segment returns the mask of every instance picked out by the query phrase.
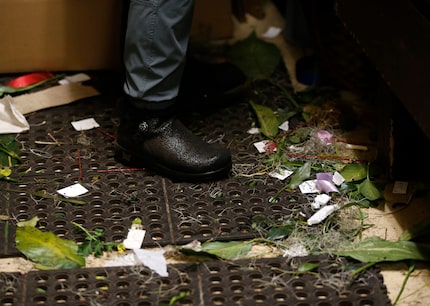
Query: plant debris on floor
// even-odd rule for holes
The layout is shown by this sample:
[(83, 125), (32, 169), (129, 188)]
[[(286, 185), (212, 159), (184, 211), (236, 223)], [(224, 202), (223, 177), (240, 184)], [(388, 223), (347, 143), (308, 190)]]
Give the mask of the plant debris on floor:
[[(61, 137), (63, 130), (52, 131), (42, 128), (48, 139), (38, 139), (36, 144), (21, 140), (23, 135), (0, 135), (0, 185), (4, 198), (0, 221), (7, 242), (13, 229), (15, 246), (39, 271), (88, 268), (92, 259), (103, 257), (112, 265), (130, 265), (142, 270), (135, 273), (154, 276), (153, 271), (165, 277), (168, 269), (164, 258), (188, 263), (227, 262), (273, 256), (286, 259), (293, 270), (284, 272), (281, 267), (264, 287), (279, 286), (285, 289), (292, 280), (281, 280), (286, 275), (304, 275), (314, 277), (341, 292), (347, 280), (361, 281), (367, 276), (363, 273), (377, 263), (395, 261), (429, 261), (430, 253), (428, 245), (418, 240), (429, 231), (429, 223), (425, 222), (407, 230), (399, 241), (390, 241), (377, 237), (362, 239), (362, 232), (373, 225), (366, 222), (366, 208), (380, 205), (384, 200), (382, 191), (387, 178), (375, 162), (377, 154), (371, 121), (372, 112), (361, 98), (335, 88), (325, 87), (312, 87), (301, 93), (292, 93), (286, 73), (278, 65), (280, 59), (273, 61), (274, 49), (250, 36), (245, 49), (257, 44), (256, 52), (250, 59), (240, 58), (238, 65), (248, 74), (250, 95), (238, 102), (248, 113), (244, 116), (252, 122), (238, 137), (233, 132), (230, 138), (220, 135), (210, 141), (227, 142), (234, 154), (233, 172), (227, 181), (238, 187), (227, 195), (225, 186), (216, 183), (196, 185), (171, 183), (163, 179), (161, 184), (165, 201), (170, 191), (175, 199), (165, 216), (160, 216), (157, 206), (157, 177), (143, 169), (122, 168), (112, 161), (106, 169), (101, 169), (96, 151), (91, 151), (92, 140), (100, 147), (113, 137), (109, 130), (99, 126), (74, 131), (73, 137)], [(342, 266), (336, 275), (340, 280), (323, 274), (317, 261), (293, 265), (295, 259), (308, 256), (338, 256), (363, 263), (353, 268)], [(229, 220), (224, 217), (237, 211), (237, 232), (247, 234), (236, 239), (225, 239), (222, 234), (210, 235), (204, 231), (214, 222), (227, 231)], [(177, 221), (182, 237), (192, 241), (182, 245), (167, 245), (157, 248), (156, 244), (170, 233), (162, 231), (163, 219), (166, 223)], [(107, 176), (116, 172), (130, 177), (132, 173), (139, 172), (138, 180), (149, 181), (141, 191), (134, 180), (127, 185), (127, 190), (120, 190), (117, 176), (106, 183)], [(249, 199), (252, 210), (246, 211), (240, 192), (256, 192), (259, 188), (265, 190), (263, 196)], [(186, 188), (193, 190), (195, 217), (188, 212), (187, 199), (180, 200)], [(26, 167), (29, 158), (38, 159), (41, 166), (47, 158), (58, 168), (36, 168)], [(151, 231), (156, 252), (142, 254), (145, 235)], [(190, 299), (189, 291), (179, 291), (167, 302), (164, 295), (161, 302), (169, 304)], [(123, 206), (132, 213), (129, 219), (113, 220), (118, 206)], [(74, 161), (72, 168), (66, 171), (60, 161), (52, 161), (52, 153)], [(68, 211), (60, 209), (65, 205), (82, 207), (72, 220), (64, 218)], [(29, 205), (35, 205), (34, 215), (27, 215), (27, 210), (10, 206), (21, 202), (32, 201)], [(113, 197), (112, 208), (101, 199), (97, 205), (87, 203), (87, 192), (91, 194), (92, 200)], [(219, 210), (214, 221), (209, 216), (206, 199)], [(194, 238), (186, 229), (198, 227), (200, 240)], [(255, 59), (265, 62), (263, 71), (255, 68)], [(52, 217), (54, 226), (61, 234), (47, 230)], [(208, 133), (197, 122), (193, 125), (207, 137)], [(277, 210), (276, 216), (261, 208), (267, 206)], [(14, 280), (7, 275), (1, 281), (5, 286)], [(83, 301), (91, 300), (82, 293), (74, 292)], [(152, 210), (147, 217), (139, 204)], [(92, 216), (87, 215), (89, 206), (97, 212)], [(71, 193), (62, 193), (66, 187), (73, 187)], [(58, 177), (55, 171), (66, 173), (66, 177)], [(74, 147), (69, 151), (62, 149), (67, 146)], [(107, 283), (98, 288), (103, 292)], [(32, 156), (27, 152), (33, 146)], [(225, 206), (222, 199), (229, 199)], [(24, 160), (22, 151), (27, 151)], [(254, 252), (260, 247), (263, 252)], [(149, 273), (143, 266), (151, 268)], [(218, 306), (226, 301), (219, 300)], [(175, 272), (170, 269), (168, 276)], [(81, 118), (71, 118), (73, 122)], [(8, 201), (12, 197), (16, 202)]]

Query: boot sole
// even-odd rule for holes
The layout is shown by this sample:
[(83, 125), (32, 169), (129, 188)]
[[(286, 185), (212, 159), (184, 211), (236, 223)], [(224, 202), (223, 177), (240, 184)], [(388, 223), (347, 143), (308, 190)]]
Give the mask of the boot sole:
[(128, 166), (137, 167), (141, 167), (146, 168), (152, 170), (158, 174), (169, 178), (174, 181), (202, 182), (218, 180), (223, 178), (227, 178), (231, 170), (232, 164), (230, 163), (221, 168), (211, 171), (201, 173), (185, 172), (171, 169), (159, 163), (155, 160), (148, 158), (143, 158), (132, 152), (122, 147), (116, 143), (115, 148), (115, 159), (124, 165)]

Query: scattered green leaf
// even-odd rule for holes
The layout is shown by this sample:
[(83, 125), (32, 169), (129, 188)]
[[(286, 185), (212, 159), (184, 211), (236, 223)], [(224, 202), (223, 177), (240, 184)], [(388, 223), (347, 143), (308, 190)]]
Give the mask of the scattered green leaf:
[(342, 169), (340, 173), (348, 184), (348, 182), (353, 182), (360, 181), (366, 178), (367, 176), (367, 167), (365, 164), (359, 163), (352, 163), (347, 165)]
[(78, 247), (75, 242), (57, 237), (53, 232), (43, 232), (32, 226), (16, 227), (16, 236), (15, 240), (16, 244), (16, 248), (31, 260), (36, 263), (41, 267), (48, 269), (58, 269), (79, 268), (85, 265), (85, 259), (78, 254)]
[(280, 62), (281, 56), (279, 49), (274, 44), (268, 43), (258, 38), (255, 32), (253, 32), (245, 39), (234, 44), (229, 51), (229, 58), (231, 62), (241, 69), (244, 74), (251, 80), (262, 79), (268, 79), (273, 73)]
[(371, 237), (362, 241), (349, 244), (351, 245), (344, 246), (333, 252), (335, 254), (341, 256), (347, 256), (363, 262), (377, 262), (392, 261), (411, 260), (430, 261), (430, 246), (407, 241), (401, 241), (391, 242), (378, 237)]
[(273, 138), (277, 135), (278, 131), (279, 122), (273, 111), (269, 107), (255, 103), (251, 101), (249, 102), (256, 114), (260, 126), (260, 130), (262, 134), (269, 138)]

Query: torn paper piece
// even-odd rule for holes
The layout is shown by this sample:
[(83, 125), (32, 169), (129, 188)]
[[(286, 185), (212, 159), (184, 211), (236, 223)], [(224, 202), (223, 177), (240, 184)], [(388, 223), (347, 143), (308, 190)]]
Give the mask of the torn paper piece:
[(59, 190), (57, 190), (57, 192), (65, 197), (75, 197), (79, 196), (88, 192), (88, 188), (87, 190), (85, 187), (78, 183), (75, 184)]
[(260, 132), (259, 128), (255, 127), (252, 128), (247, 131), (247, 133), (252, 135), (259, 134)]
[(91, 79), (87, 74), (83, 73), (80, 73), (69, 76), (67, 76), (63, 79), (58, 82), (59, 84), (63, 85), (71, 83), (78, 83), (90, 80)]
[(319, 193), (320, 191), (316, 186), (316, 180), (309, 180), (301, 183), (299, 186), (300, 191), (304, 194), (315, 193)]
[(131, 254), (127, 254), (119, 256), (118, 256), (110, 260), (108, 260), (102, 265), (105, 267), (117, 267), (132, 266), (136, 265), (141, 264), (133, 253), (129, 253)]
[(407, 194), (408, 182), (404, 181), (395, 181), (393, 186), (392, 193), (395, 194)]
[(24, 115), (19, 112), (14, 105), (14, 100), (11, 96), (7, 95), (2, 99), (0, 101), (0, 134), (20, 133), (29, 130), (29, 125)]
[(331, 198), (332, 197), (326, 194), (320, 194), (316, 196), (313, 202), (312, 204), (311, 202), (311, 207), (314, 209), (318, 209), (322, 206), (325, 206), (330, 200)]
[(335, 204), (333, 205), (328, 205), (323, 207), (313, 215), (307, 220), (307, 224), (310, 225), (318, 224), (322, 222), (324, 220), (330, 215), (338, 209), (339, 209), (339, 206)]
[(280, 180), (283, 180), (290, 176), (295, 172), (293, 171), (281, 168), (278, 168), (273, 171), (269, 173), (269, 176), (276, 178)]
[(49, 88), (32, 93), (24, 94), (14, 97), (14, 103), (17, 110), (24, 115), (40, 110), (56, 106), (68, 104), (84, 98), (95, 96), (100, 94), (97, 90), (90, 86), (85, 86), (80, 83), (70, 83), (70, 84), (54, 86)]
[(261, 153), (272, 152), (276, 151), (276, 144), (271, 141), (267, 140), (264, 140), (253, 144), (256, 149), (257, 147), (258, 152)]
[(164, 250), (150, 250), (138, 249), (134, 249), (133, 251), (137, 257), (139, 261), (163, 277), (167, 277), (168, 275), (167, 268), (167, 264), (166, 260), (164, 256)]
[(123, 242), (125, 248), (130, 249), (137, 249), (141, 248), (146, 232), (146, 231), (140, 228), (136, 228), (132, 226), (129, 230), (128, 233), (127, 237)]
[(342, 185), (345, 181), (345, 179), (340, 173), (336, 171), (337, 172), (334, 172), (332, 179), (333, 183), (338, 186)]
[(289, 121), (284, 121), (280, 126), (279, 124), (279, 129), (283, 130), (284, 131), (288, 131), (289, 129)]
[(267, 31), (264, 33), (262, 35), (263, 38), (268, 38), (268, 39), (277, 37), (282, 31), (282, 28), (276, 27), (271, 27), (273, 26), (269, 27)]
[(75, 121), (71, 122), (72, 126), (78, 131), (89, 130), (91, 129), (100, 127), (100, 125), (96, 122), (94, 118), (87, 118), (89, 119), (78, 120), (80, 121)]
[(304, 245), (303, 245), (299, 243), (295, 243), (283, 251), (283, 257), (287, 257), (290, 258), (308, 256), (309, 254), (309, 253)]

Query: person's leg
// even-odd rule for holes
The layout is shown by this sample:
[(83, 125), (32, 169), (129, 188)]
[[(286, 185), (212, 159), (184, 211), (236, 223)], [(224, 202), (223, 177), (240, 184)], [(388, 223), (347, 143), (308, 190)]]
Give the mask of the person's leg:
[(175, 179), (186, 180), (208, 180), (218, 178), (227, 174), (231, 167), (231, 157), (228, 150), (208, 144), (191, 133), (175, 116), (174, 102), (177, 96), (182, 76), (189, 36), (193, 7), (193, 0), (132, 0), (130, 4), (124, 51), (124, 59), (126, 74), (124, 89), (126, 96), (121, 106), (121, 119), (117, 134), (118, 149), (117, 158), (123, 162), (136, 165), (141, 164), (151, 168), (162, 174)]

